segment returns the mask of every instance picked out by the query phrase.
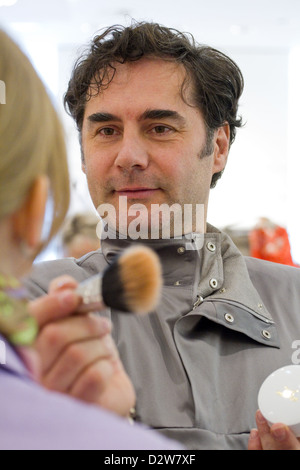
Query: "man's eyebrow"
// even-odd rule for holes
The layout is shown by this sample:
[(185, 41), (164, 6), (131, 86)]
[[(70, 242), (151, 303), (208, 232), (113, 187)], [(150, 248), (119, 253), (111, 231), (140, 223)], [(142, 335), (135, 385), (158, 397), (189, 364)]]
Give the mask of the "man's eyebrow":
[(120, 118), (110, 113), (102, 112), (98, 112), (88, 116), (88, 121), (92, 123), (97, 123), (113, 121), (120, 121)]
[[(147, 120), (147, 119), (151, 120), (169, 118), (177, 122), (183, 126), (186, 122), (185, 118), (176, 111), (168, 109), (148, 109), (139, 116), (139, 121)], [(114, 121), (120, 122), (122, 120), (117, 116), (107, 112), (99, 112), (91, 114), (87, 119), (91, 123), (103, 123), (107, 122)]]
[(171, 118), (172, 120), (176, 121), (180, 124), (184, 125), (186, 122), (185, 118), (176, 111), (168, 109), (148, 109), (140, 116), (139, 120), (144, 120), (148, 119), (152, 120), (157, 119)]

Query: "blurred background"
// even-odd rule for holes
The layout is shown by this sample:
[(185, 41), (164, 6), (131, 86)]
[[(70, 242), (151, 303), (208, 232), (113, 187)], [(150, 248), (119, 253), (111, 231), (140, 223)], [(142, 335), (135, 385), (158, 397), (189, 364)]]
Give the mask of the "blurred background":
[[(261, 218), (270, 220), (272, 224), (284, 227), (288, 233), (293, 261), (300, 264), (300, 219), (299, 214), (300, 192), (300, 148), (299, 144), (300, 116), (300, 0), (214, 0), (210, 2), (202, 0), (109, 0), (0, 0), (0, 26), (7, 30), (28, 54), (56, 103), (66, 130), (72, 185), (72, 199), (70, 214), (87, 211), (94, 211), (81, 169), (78, 139), (74, 123), (66, 114), (62, 105), (62, 100), (74, 61), (99, 29), (114, 24), (130, 24), (132, 19), (155, 21), (193, 34), (198, 42), (210, 45), (226, 53), (236, 61), (242, 70), (245, 81), (245, 90), (240, 103), (240, 109), (245, 125), (238, 133), (230, 153), (227, 167), (223, 176), (211, 193), (208, 219), (211, 224), (224, 228), (245, 245), (243, 251), (248, 252), (248, 234)], [(54, 242), (43, 255), (43, 259), (56, 258), (58, 249)]]

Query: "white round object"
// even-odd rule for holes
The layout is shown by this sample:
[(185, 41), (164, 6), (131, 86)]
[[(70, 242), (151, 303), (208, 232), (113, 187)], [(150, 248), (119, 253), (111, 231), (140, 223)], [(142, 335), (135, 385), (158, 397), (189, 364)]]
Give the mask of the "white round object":
[(261, 412), (270, 425), (277, 423), (282, 423), (290, 427), (296, 436), (300, 438), (300, 365), (288, 365), (277, 370), (267, 377), (260, 388), (258, 396), (258, 406)]

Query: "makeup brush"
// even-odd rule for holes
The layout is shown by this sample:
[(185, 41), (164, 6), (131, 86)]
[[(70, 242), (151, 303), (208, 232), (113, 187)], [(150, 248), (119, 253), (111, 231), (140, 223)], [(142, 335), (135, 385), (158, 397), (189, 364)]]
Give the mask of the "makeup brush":
[(125, 250), (103, 273), (95, 275), (79, 284), (76, 293), (83, 297), (83, 302), (79, 308), (79, 312), (103, 310), (106, 306), (123, 312), (140, 313), (148, 313), (154, 310), (159, 302), (162, 284), (162, 273), (160, 261), (156, 253), (148, 247), (142, 246), (134, 246)]

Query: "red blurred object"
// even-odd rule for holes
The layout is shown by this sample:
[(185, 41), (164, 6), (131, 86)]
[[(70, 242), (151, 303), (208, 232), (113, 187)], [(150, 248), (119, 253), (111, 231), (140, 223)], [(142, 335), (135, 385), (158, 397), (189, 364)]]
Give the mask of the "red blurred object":
[(292, 266), (298, 266), (293, 261), (291, 254), (291, 249), (288, 234), (286, 229), (273, 223), (266, 218), (262, 218), (259, 223), (249, 234), (250, 256), (261, 259)]

